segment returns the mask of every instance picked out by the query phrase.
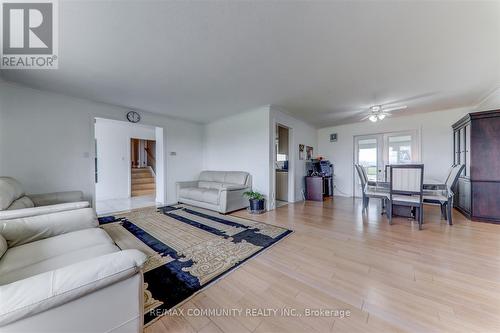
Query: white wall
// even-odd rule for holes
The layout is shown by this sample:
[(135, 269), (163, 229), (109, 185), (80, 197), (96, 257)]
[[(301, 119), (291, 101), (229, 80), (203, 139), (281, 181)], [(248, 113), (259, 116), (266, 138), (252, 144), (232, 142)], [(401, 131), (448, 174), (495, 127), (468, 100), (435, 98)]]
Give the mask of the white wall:
[(270, 180), (271, 198), (275, 198), (275, 193), (272, 191), (275, 190), (275, 167), (274, 163), (275, 149), (274, 139), (276, 136), (276, 124), (280, 124), (290, 128), (291, 134), (291, 139), (289, 145), (289, 174), (293, 175), (289, 179), (289, 201), (294, 202), (303, 200), (303, 191), (305, 187), (305, 182), (304, 177), (306, 173), (305, 164), (306, 160), (299, 160), (298, 148), (299, 144), (313, 147), (315, 156), (317, 155), (317, 130), (308, 124), (287, 114), (285, 110), (271, 105), (270, 118), (270, 128), (271, 132), (270, 137), (270, 148), (271, 156), (270, 173), (271, 175)]
[(268, 200), (270, 194), (269, 179), (269, 135), (270, 131), (269, 126), (269, 105), (258, 109), (217, 120), (206, 125), (205, 132), (204, 169), (208, 170), (237, 171), (244, 171), (249, 172), (252, 176), (253, 190), (263, 193)]
[[(367, 121), (357, 123), (325, 128), (318, 130), (318, 142), (319, 154), (332, 161), (335, 169), (336, 195), (353, 195), (354, 136), (416, 129), (420, 131), (421, 162), (425, 164), (424, 174), (426, 178), (439, 179), (445, 179), (450, 166), (453, 162), (452, 149), (453, 149), (451, 125), (462, 117), (468, 112), (471, 112), (471, 108), (466, 108), (426, 113), (408, 116), (390, 118), (374, 123)], [(332, 133), (338, 133), (338, 141), (331, 143), (328, 136)]]
[[(119, 120), (124, 120), (128, 109), (28, 88), (0, 81), (0, 170), (2, 174), (15, 177), (22, 182), (27, 192), (34, 193), (79, 189), (84, 191), (86, 197), (90, 199), (94, 197), (94, 118), (98, 117)], [(161, 127), (164, 131), (164, 152), (165, 156), (164, 171), (166, 175), (164, 186), (166, 193), (165, 203), (175, 203), (175, 181), (195, 179), (201, 170), (203, 149), (203, 125), (197, 124), (147, 112), (140, 111), (142, 117), (141, 124)], [(169, 152), (176, 152), (175, 157)]]
[[(164, 137), (163, 128), (159, 127), (155, 127), (155, 134), (156, 148), (155, 152), (156, 166), (157, 166), (164, 165), (165, 161)], [(162, 168), (163, 172), (159, 172), (160, 170), (156, 167), (156, 202), (166, 202), (166, 198), (164, 188), (157, 185), (161, 184), (165, 184), (165, 171), (164, 173), (165, 168)], [(169, 201), (172, 202), (172, 200)]]
[(482, 111), (495, 110), (500, 109), (500, 88), (498, 88), (494, 90), (481, 101), (477, 106), (475, 111)]
[[(97, 118), (95, 124), (95, 136), (97, 143), (98, 181), (96, 185), (96, 200), (101, 200), (122, 198), (126, 198), (130, 196), (130, 161), (131, 157), (130, 142), (131, 138), (150, 140), (155, 140), (155, 127), (120, 121)], [(159, 169), (163, 165), (158, 164)]]
[(274, 209), (275, 167), (274, 163), (275, 145), (275, 134), (276, 122), (291, 128), (290, 153), (289, 171), (292, 175), (289, 190), (290, 201), (297, 201), (302, 200), (301, 192), (304, 187), (305, 161), (298, 160), (298, 143), (313, 146), (316, 150), (317, 136), (316, 129), (302, 121), (294, 118), (274, 106), (265, 106), (258, 109), (217, 120), (206, 125), (205, 133), (204, 168), (208, 170), (231, 170), (246, 171), (252, 174), (253, 189), (266, 195), (267, 209)]

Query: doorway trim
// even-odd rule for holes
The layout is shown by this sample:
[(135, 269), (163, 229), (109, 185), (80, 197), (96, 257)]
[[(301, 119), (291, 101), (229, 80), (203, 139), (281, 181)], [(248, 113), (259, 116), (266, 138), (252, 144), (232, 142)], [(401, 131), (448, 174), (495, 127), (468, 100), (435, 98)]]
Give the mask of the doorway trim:
[[(142, 123), (140, 124), (132, 124), (134, 125), (153, 128), (155, 132), (156, 150), (155, 149), (156, 155), (157, 168), (155, 182), (156, 188), (155, 201), (162, 204), (166, 202), (166, 163), (164, 146), (165, 148), (165, 128), (146, 123)], [(95, 179), (96, 167), (94, 160), (97, 156), (96, 133), (96, 119), (100, 119), (122, 123), (129, 124), (128, 122), (109, 115), (94, 114), (90, 116), (91, 124), (90, 128), (92, 144), (90, 148), (91, 156), (93, 157), (91, 167), (93, 171), (92, 174), (92, 197), (91, 199), (93, 207), (96, 207), (97, 196), (96, 195), (96, 184)], [(130, 138), (128, 138), (126, 145), (127, 145), (128, 163), (128, 186), (129, 199), (131, 196), (131, 185)]]
[(276, 129), (278, 125), (288, 129), (288, 147), (289, 151), (288, 162), (288, 203), (292, 203), (296, 201), (295, 194), (295, 151), (293, 147), (295, 147), (294, 140), (294, 129), (283, 119), (279, 119), (273, 118), (271, 122), (271, 154), (270, 179), (270, 192), (269, 205), (268, 209), (272, 210), (276, 209), (276, 147), (275, 143), (276, 133)]

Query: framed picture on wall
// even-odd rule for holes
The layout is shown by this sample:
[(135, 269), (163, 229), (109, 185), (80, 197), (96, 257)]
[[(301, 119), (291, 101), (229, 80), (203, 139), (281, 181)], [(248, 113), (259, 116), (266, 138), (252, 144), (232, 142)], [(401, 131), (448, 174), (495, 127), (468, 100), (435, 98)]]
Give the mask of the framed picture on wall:
[(307, 160), (311, 160), (313, 157), (313, 147), (309, 146), (307, 146), (306, 149), (306, 154)]
[(301, 144), (299, 144), (299, 160), (304, 160), (305, 154), (305, 145)]

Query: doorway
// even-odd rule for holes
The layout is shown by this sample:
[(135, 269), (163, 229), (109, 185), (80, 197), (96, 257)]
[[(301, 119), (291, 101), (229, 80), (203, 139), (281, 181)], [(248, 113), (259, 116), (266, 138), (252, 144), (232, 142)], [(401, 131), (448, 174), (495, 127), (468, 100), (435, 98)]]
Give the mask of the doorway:
[(275, 152), (275, 207), (278, 208), (282, 206), (287, 205), (290, 200), (289, 195), (289, 166), (290, 154), (289, 150), (290, 136), (290, 132), (289, 128), (276, 123)]
[(131, 181), (131, 197), (146, 196), (154, 196), (156, 193), (156, 186), (155, 182), (156, 174), (156, 160), (155, 156), (156, 152), (156, 141), (136, 138), (131, 138), (130, 146), (131, 152), (130, 151), (131, 161), (131, 175), (130, 173)]
[[(420, 160), (420, 145), (419, 134), (417, 130), (404, 131), (355, 136), (354, 139), (354, 163), (359, 164), (365, 168), (368, 177), (368, 181), (387, 181), (387, 170), (386, 166), (392, 164), (403, 164), (418, 163)], [(359, 178), (354, 172), (354, 196), (361, 197), (361, 188)]]
[(163, 181), (164, 177), (163, 138), (163, 128), (102, 118), (95, 118), (94, 132), (95, 136), (95, 204), (96, 210), (99, 215), (130, 210), (154, 205), (164, 202), (165, 187)]

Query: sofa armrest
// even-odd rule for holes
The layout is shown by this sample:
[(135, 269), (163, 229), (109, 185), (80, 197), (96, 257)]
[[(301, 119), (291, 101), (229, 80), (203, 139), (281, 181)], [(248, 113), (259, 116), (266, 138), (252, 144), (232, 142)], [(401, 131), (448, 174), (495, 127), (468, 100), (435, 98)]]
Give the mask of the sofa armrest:
[(182, 181), (180, 182), (176, 182), (176, 197), (178, 202), (179, 200), (180, 191), (182, 188), (193, 187), (198, 187), (199, 182), (197, 181)]
[(97, 227), (98, 223), (95, 212), (90, 208), (76, 209), (78, 210), (65, 211), (48, 214), (0, 221), (0, 234), (7, 240), (9, 247), (20, 245), (42, 239), (78, 230)]
[(1, 302), (0, 303), (0, 327), (13, 322), (64, 304), (100, 289), (128, 278), (139, 272), (147, 257), (141, 252), (137, 250), (125, 250), (97, 257), (51, 271), (32, 276), (0, 287)]
[(192, 187), (198, 187), (199, 181), (184, 181), (180, 182), (177, 182), (176, 184), (177, 188), (181, 188)]
[(42, 215), (47, 214), (64, 211), (74, 210), (89, 207), (89, 203), (85, 201), (78, 201), (80, 202), (75, 202), (44, 206), (29, 208), (10, 210), (6, 210), (0, 211), (0, 220), (15, 219), (25, 217)]
[(220, 190), (219, 195), (219, 201), (220, 203), (219, 212), (223, 213), (227, 213), (248, 206), (248, 199), (244, 197), (243, 193), (251, 190), (251, 187), (242, 187), (244, 188), (230, 190), (226, 188)]
[(43, 206), (59, 204), (63, 203), (76, 202), (83, 201), (83, 191), (68, 191), (66, 192), (58, 192), (42, 194), (31, 194), (27, 195), (33, 202), (37, 206)]

